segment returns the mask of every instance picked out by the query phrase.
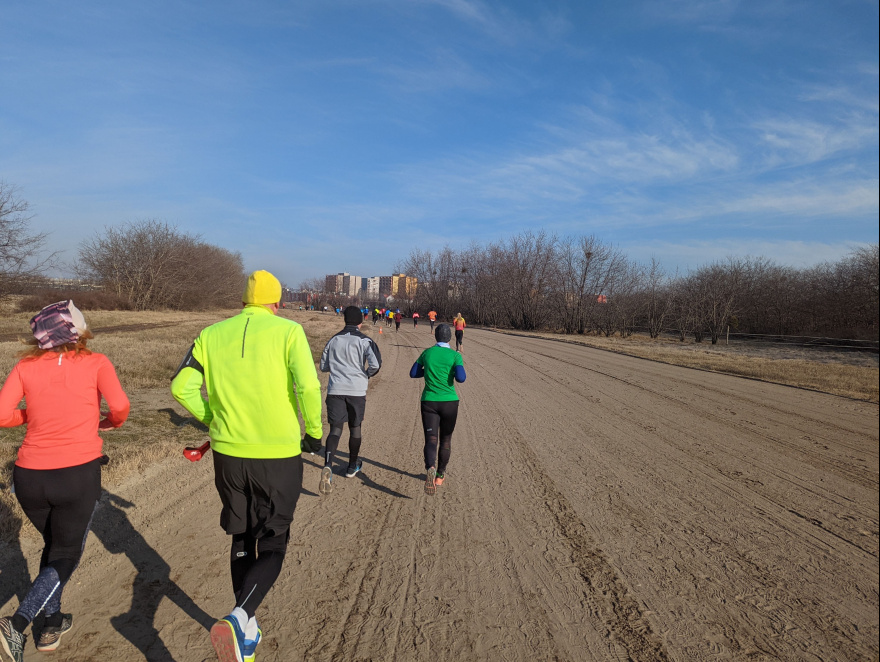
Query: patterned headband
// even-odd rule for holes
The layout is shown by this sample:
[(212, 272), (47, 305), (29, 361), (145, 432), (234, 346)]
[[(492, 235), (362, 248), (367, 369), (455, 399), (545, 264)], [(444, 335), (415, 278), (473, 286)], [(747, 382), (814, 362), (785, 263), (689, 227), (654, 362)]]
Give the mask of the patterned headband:
[(76, 342), (88, 326), (81, 312), (77, 309), (72, 300), (57, 302), (45, 307), (30, 320), (30, 326), (34, 336), (38, 342), (40, 349), (49, 349)]

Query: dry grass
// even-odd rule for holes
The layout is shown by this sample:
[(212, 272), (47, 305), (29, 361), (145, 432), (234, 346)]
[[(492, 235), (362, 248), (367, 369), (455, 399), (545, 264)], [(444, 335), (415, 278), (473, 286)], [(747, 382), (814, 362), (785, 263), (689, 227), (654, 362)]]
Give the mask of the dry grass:
[[(108, 356), (115, 366), (121, 382), (132, 403), (131, 415), (125, 425), (118, 430), (102, 432), (105, 453), (112, 459), (103, 472), (104, 487), (113, 487), (157, 462), (174, 457), (185, 463), (181, 450), (188, 445), (199, 445), (207, 439), (207, 428), (185, 415), (169, 393), (170, 378), (189, 347), (202, 328), (235, 314), (238, 310), (199, 313), (102, 311), (86, 313), (86, 319), (96, 334), (89, 347)], [(0, 429), (0, 545), (21, 536), (37, 536), (36, 532), (31, 526), (23, 526), (24, 516), (14, 496), (10, 492), (12, 468), (17, 450), (23, 440), (25, 428)], [(313, 357), (317, 360), (328, 338), (339, 330), (340, 322), (335, 316), (311, 315), (282, 311), (282, 315), (302, 323), (309, 339)], [(0, 322), (0, 338), (15, 335), (28, 338), (28, 313), (2, 315)], [(17, 340), (0, 341), (0, 370), (5, 377), (11, 370), (24, 346)]]
[(752, 378), (774, 383), (815, 390), (835, 395), (876, 403), (880, 400), (878, 381), (880, 377), (876, 354), (837, 354), (802, 348), (757, 346), (740, 343), (735, 345), (719, 345), (688, 343), (634, 336), (625, 339), (554, 334), (516, 332), (517, 335), (526, 335), (593, 347), (605, 350), (675, 365)]

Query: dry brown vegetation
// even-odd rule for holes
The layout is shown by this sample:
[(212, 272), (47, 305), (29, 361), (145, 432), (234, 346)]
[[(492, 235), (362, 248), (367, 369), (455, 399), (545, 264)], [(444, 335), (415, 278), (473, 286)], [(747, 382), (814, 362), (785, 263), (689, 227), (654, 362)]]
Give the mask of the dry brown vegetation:
[(732, 345), (712, 345), (655, 339), (634, 335), (625, 338), (539, 333), (511, 332), (498, 332), (547, 338), (564, 342), (579, 344), (674, 365), (734, 375), (823, 392), (876, 403), (880, 400), (878, 381), (880, 377), (877, 355), (853, 352), (841, 353), (792, 347), (785, 347), (739, 343)]

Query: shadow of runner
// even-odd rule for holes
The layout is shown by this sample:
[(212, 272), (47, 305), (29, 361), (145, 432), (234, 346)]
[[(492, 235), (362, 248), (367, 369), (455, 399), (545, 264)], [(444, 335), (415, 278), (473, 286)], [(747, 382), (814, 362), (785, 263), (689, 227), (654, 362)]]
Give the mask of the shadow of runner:
[[(0, 521), (8, 532), (9, 542), (0, 542), (0, 605), (6, 604), (16, 595), (19, 602), (11, 606), (6, 611), (12, 612), (25, 597), (31, 585), (28, 564), (21, 548), (20, 538), (24, 521), (19, 510), (0, 499)], [(0, 484), (0, 489), (4, 490), (9, 489), (8, 485)]]
[[(393, 490), (378, 483), (373, 480), (366, 475), (365, 470), (366, 465), (369, 464), (395, 472), (404, 475), (410, 476), (411, 474), (365, 458), (361, 458), (363, 464), (361, 470), (356, 477), (360, 479), (364, 484), (371, 488), (395, 497), (410, 499), (411, 497)], [(348, 461), (342, 458), (350, 458), (349, 453), (341, 452), (336, 455), (337, 465), (333, 473), (343, 475), (348, 466)]]
[(165, 661), (174, 659), (162, 641), (154, 624), (155, 616), (159, 605), (163, 598), (168, 598), (188, 616), (208, 630), (216, 620), (197, 605), (170, 577), (170, 566), (146, 541), (131, 523), (124, 509), (135, 505), (104, 490), (100, 506), (92, 525), (92, 531), (111, 554), (124, 553), (137, 571), (132, 587), (132, 601), (128, 612), (112, 617), (111, 622), (114, 628), (143, 653), (147, 660)]
[(402, 494), (382, 485), (378, 484), (367, 476), (363, 468), (357, 475), (363, 483), (372, 488), (395, 497), (408, 499), (412, 499), (409, 495)]
[(209, 428), (200, 421), (190, 416), (183, 416), (172, 408), (157, 409), (157, 413), (164, 413), (168, 415), (170, 423), (176, 427), (191, 426), (203, 432), (208, 432)]

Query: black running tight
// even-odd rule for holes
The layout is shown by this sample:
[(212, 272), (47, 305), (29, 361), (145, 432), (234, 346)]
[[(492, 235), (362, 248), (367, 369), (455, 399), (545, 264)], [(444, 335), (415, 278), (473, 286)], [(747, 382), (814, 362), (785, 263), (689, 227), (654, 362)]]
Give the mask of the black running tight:
[(450, 458), (451, 450), (451, 439), (456, 424), (459, 400), (438, 402), (432, 401), (421, 401), (421, 414), (425, 439), (424, 454), (426, 471), (432, 466), (436, 468), (438, 474), (444, 474)]
[(17, 498), (25, 514), (42, 536), (45, 544), (40, 563), (40, 571), (31, 588), (16, 613), (17, 626), (23, 620), (30, 623), (42, 609), (48, 616), (57, 613), (61, 607), (61, 594), (66, 583), (77, 566), (82, 555), (92, 516), (101, 493), (101, 471), (99, 459), (78, 466), (47, 470), (37, 470), (14, 466), (13, 477)]
[(282, 568), (290, 535), (289, 528), (279, 535), (267, 536), (258, 539), (247, 533), (233, 535), (230, 556), (231, 576), (237, 607), (241, 607), (250, 618), (254, 617), (256, 610), (263, 600), (277, 579)]

